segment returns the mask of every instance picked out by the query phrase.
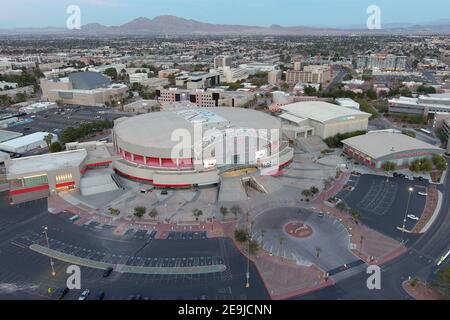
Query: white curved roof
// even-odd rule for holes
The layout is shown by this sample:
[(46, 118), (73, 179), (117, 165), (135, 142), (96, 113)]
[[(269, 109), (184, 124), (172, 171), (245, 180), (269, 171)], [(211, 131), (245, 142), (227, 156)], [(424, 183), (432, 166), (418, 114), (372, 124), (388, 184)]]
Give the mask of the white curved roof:
[(221, 128), (272, 129), (281, 129), (281, 121), (277, 118), (259, 111), (241, 108), (223, 107), (213, 107), (209, 108), (192, 108), (170, 111), (164, 111), (145, 114), (129, 118), (116, 122), (114, 129), (115, 134), (123, 141), (136, 146), (168, 148), (180, 143), (176, 141), (171, 141), (172, 133), (178, 129), (183, 129), (189, 131), (192, 136), (194, 136), (194, 125), (198, 123), (202, 123), (209, 129), (216, 127)]
[(333, 104), (321, 101), (309, 101), (305, 102), (301, 102), (289, 104), (280, 108), (284, 111), (298, 117), (311, 119), (319, 122), (323, 123), (336, 120), (351, 120), (352, 117), (362, 118), (367, 117), (368, 119), (371, 115), (368, 113), (359, 111), (359, 110), (347, 108)]

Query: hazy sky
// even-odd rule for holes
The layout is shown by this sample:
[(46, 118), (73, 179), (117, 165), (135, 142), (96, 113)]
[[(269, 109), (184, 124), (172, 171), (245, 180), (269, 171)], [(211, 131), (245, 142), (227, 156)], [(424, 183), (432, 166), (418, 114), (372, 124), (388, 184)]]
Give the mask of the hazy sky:
[(328, 26), (333, 27), (342, 26), (365, 25), (367, 18), (366, 10), (369, 5), (375, 4), (381, 8), (382, 23), (406, 22), (419, 23), (442, 19), (450, 19), (450, 0), (298, 0), (125, 0), (0, 0), (0, 28), (64, 26), (67, 18), (66, 9), (68, 5), (75, 4), (80, 6), (82, 14), (82, 24), (96, 22), (107, 25), (120, 25), (140, 16), (151, 18), (159, 15), (168, 14), (213, 23), (257, 25), (266, 26), (277, 24), (285, 26)]

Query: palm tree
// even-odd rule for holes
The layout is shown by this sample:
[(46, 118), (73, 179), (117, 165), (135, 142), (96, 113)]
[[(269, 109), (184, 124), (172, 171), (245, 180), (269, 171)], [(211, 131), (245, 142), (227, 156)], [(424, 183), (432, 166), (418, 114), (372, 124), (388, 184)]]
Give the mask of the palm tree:
[(220, 208), (220, 211), (223, 217), (223, 220), (225, 220), (225, 218), (228, 213), (228, 208), (223, 206)]
[(316, 247), (315, 249), (316, 253), (316, 263), (318, 262), (322, 249), (320, 247)]
[(282, 252), (282, 247), (285, 240), (286, 239), (282, 236), (280, 236), (278, 240), (279, 240), (279, 251)]
[(44, 136), (44, 138), (43, 139), (46, 144), (49, 149), (52, 142), (53, 138), (53, 134), (49, 133), (48, 135)]
[(263, 247), (264, 243), (264, 238), (266, 231), (265, 229), (261, 229), (260, 233), (261, 231), (261, 244)]

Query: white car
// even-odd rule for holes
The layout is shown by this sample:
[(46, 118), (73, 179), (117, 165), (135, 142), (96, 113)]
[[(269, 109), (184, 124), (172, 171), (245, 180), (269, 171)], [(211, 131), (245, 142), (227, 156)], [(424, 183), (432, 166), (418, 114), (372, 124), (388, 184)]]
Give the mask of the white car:
[(425, 192), (418, 192), (418, 195), (425, 196), (427, 196), (427, 193)]
[(88, 289), (84, 290), (78, 299), (79, 300), (86, 300), (90, 293), (90, 291), (91, 290)]
[(407, 215), (407, 217), (413, 220), (417, 220), (416, 221), (420, 219), (416, 216), (412, 214), (408, 214), (410, 215)]

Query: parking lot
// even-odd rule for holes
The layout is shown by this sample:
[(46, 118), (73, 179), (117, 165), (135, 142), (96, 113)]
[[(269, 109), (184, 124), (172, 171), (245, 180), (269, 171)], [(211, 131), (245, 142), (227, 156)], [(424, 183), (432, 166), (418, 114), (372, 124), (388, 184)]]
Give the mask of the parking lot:
[(66, 106), (64, 108), (56, 109), (51, 109), (34, 114), (27, 115), (20, 118), (20, 122), (13, 126), (7, 128), (7, 130), (29, 134), (36, 132), (48, 132), (57, 134), (57, 135), (69, 127), (78, 127), (80, 124), (104, 119), (113, 120), (118, 118), (124, 115), (124, 113), (117, 113), (112, 110), (98, 107), (88, 107)]
[(197, 232), (169, 232), (167, 239), (168, 240), (191, 240), (206, 239), (207, 237), (207, 232), (205, 231), (199, 231)]
[[(418, 192), (425, 192), (429, 183), (425, 181), (420, 181), (417, 179), (411, 180), (399, 177), (390, 178), (374, 175), (366, 175), (358, 176), (352, 175), (347, 185), (353, 188), (353, 191), (345, 189), (338, 193), (337, 198), (342, 199), (350, 207), (357, 210), (362, 214), (361, 219), (366, 225), (395, 239), (401, 240), (402, 232), (397, 228), (403, 226), (403, 222), (406, 212), (409, 194), (408, 188), (414, 188), (411, 193), (409, 206), (407, 215), (414, 215), (419, 219), (425, 207), (426, 197), (418, 194)], [(417, 221), (407, 217), (406, 224), (406, 229), (410, 230), (416, 225)], [(411, 236), (404, 234), (405, 239)]]
[(133, 229), (125, 236), (117, 237), (109, 230), (110, 226), (93, 221), (85, 223), (84, 227), (77, 226), (68, 220), (74, 215), (68, 212), (55, 215), (46, 212), (46, 201), (37, 201), (15, 206), (7, 205), (7, 193), (1, 193), (0, 212), (0, 223), (1, 227), (0, 240), (0, 297), (5, 299), (56, 298), (59, 290), (64, 287), (67, 277), (66, 268), (70, 264), (59, 260), (54, 260), (56, 276), (52, 277), (49, 257), (29, 249), (29, 244), (36, 243), (46, 247), (45, 237), (42, 232), (42, 227), (47, 225), (50, 248), (69, 254), (98, 261), (136, 266), (184, 267), (207, 266), (221, 264), (226, 266), (225, 271), (219, 272), (192, 274), (147, 274), (114, 272), (107, 278), (102, 277), (103, 271), (95, 268), (81, 267), (82, 275), (82, 290), (71, 291), (65, 299), (77, 299), (83, 289), (90, 288), (92, 293), (89, 299), (94, 299), (101, 290), (106, 293), (105, 299), (126, 299), (131, 295), (139, 295), (150, 299), (268, 299), (269, 295), (253, 263), (250, 264), (251, 287), (245, 289), (247, 261), (234, 246), (231, 240), (226, 238), (202, 239), (183, 240), (183, 236), (178, 240), (154, 240), (155, 231), (151, 230), (145, 232)]

